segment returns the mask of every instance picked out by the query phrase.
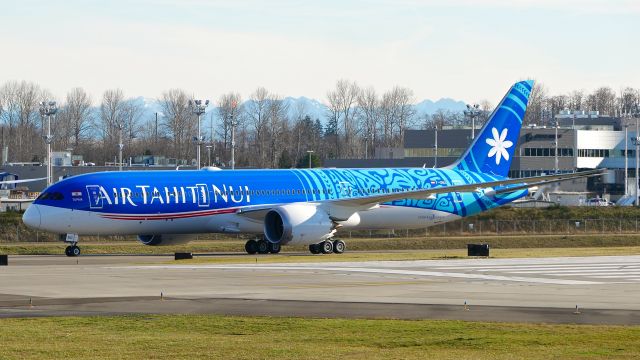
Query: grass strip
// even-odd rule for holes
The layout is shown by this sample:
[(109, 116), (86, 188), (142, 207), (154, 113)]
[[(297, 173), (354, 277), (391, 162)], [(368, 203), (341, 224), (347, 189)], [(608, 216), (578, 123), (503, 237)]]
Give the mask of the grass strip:
[(637, 359), (640, 355), (640, 326), (553, 325), (426, 320), (417, 321), (393, 320), (313, 319), (266, 317), (239, 317), (207, 315), (138, 315), (128, 316), (2, 319), (0, 337), (0, 359), (174, 359), (178, 358), (201, 359), (301, 359), (524, 359)]

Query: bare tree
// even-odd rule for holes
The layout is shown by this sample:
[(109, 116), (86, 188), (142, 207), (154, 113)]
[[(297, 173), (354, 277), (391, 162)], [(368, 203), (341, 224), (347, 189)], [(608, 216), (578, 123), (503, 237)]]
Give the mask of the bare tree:
[(287, 112), (287, 106), (280, 97), (274, 96), (270, 102), (268, 111), (269, 115), (269, 119), (270, 151), (270, 157), (271, 167), (276, 168), (279, 164), (279, 160), (282, 150), (287, 146), (284, 146), (287, 132), (287, 120), (286, 116)]
[(619, 100), (620, 115), (631, 114), (635, 109), (638, 105), (640, 101), (640, 95), (639, 91), (629, 87), (622, 89)]
[(245, 126), (245, 115), (240, 94), (231, 92), (221, 96), (218, 102), (218, 117), (221, 119), (218, 133), (222, 140), (222, 148), (218, 147), (218, 150), (221, 158), (224, 162), (228, 162), (230, 160), (232, 136), (232, 129), (234, 125), (236, 130)]
[(413, 118), (415, 111), (412, 105), (413, 100), (413, 92), (409, 89), (396, 86), (391, 90), (383, 94), (381, 104), (381, 110), (383, 126), (383, 142), (385, 147), (393, 147), (402, 146), (403, 142), (404, 133), (407, 127), (413, 124)]
[(44, 143), (41, 138), (43, 127), (42, 125), (43, 121), (38, 112), (39, 102), (46, 100), (53, 100), (49, 94), (41, 89), (37, 84), (24, 81), (19, 82), (15, 81), (11, 81), (3, 85), (0, 91), (0, 98), (6, 109), (1, 113), (2, 120), (8, 129), (8, 138), (6, 144), (10, 147), (12, 160), (23, 161), (39, 160), (44, 152)]
[(615, 102), (616, 98), (615, 92), (611, 88), (607, 87), (600, 87), (591, 94), (587, 96), (587, 103), (589, 110), (594, 111), (599, 111), (601, 115), (609, 115), (613, 116), (615, 114), (616, 106)]
[(262, 167), (266, 165), (266, 159), (268, 144), (268, 122), (269, 93), (265, 88), (259, 87), (250, 97), (250, 99), (245, 106), (245, 111), (253, 129), (256, 154), (257, 156), (256, 160), (257, 166)]
[(585, 99), (584, 92), (581, 90), (575, 90), (571, 92), (570, 92), (568, 96), (568, 103), (567, 105), (569, 110), (582, 110), (584, 105), (584, 97)]
[[(355, 155), (354, 147), (355, 133), (357, 128), (355, 121), (357, 98), (360, 91), (356, 83), (342, 79), (337, 82), (334, 90), (327, 93), (327, 97), (329, 104), (329, 110), (330, 114), (337, 122), (341, 122), (342, 128), (342, 135), (344, 136), (345, 152), (344, 156), (349, 158)], [(340, 150), (338, 147), (338, 156), (340, 156)], [(338, 128), (341, 126), (338, 123)]]
[(380, 100), (374, 88), (370, 87), (361, 90), (357, 99), (358, 108), (360, 109), (359, 115), (360, 119), (361, 132), (366, 143), (365, 150), (367, 153), (364, 155), (369, 158), (369, 153), (374, 152), (374, 147), (378, 142), (378, 131), (381, 117), (380, 108)]
[(102, 140), (103, 148), (99, 155), (102, 161), (108, 161), (115, 158), (118, 151), (117, 146), (119, 139), (119, 135), (118, 131), (120, 126), (124, 123), (124, 95), (121, 89), (111, 89), (104, 92), (100, 107), (99, 116), (94, 123), (97, 132)]
[(143, 128), (141, 121), (142, 116), (144, 112), (144, 107), (142, 103), (136, 99), (129, 99), (123, 103), (123, 138), (125, 149), (129, 157), (140, 153), (141, 148), (136, 145), (140, 144), (140, 138)]
[(67, 131), (66, 135), (70, 138), (71, 143), (76, 150), (85, 137), (90, 127), (92, 113), (91, 112), (92, 100), (83, 88), (78, 87), (71, 90), (67, 95), (65, 105), (63, 109), (68, 121), (67, 126)]
[(164, 115), (164, 123), (163, 125), (166, 130), (167, 136), (173, 141), (173, 145), (171, 153), (177, 160), (188, 160), (194, 152), (192, 144), (192, 139), (196, 134), (197, 121), (188, 105), (189, 97), (186, 92), (180, 89), (171, 89), (162, 93), (159, 103)]
[(544, 86), (541, 82), (536, 82), (533, 87), (533, 88), (529, 97), (527, 110), (524, 117), (523, 122), (523, 126), (534, 124), (540, 125), (542, 122), (542, 113), (546, 106), (547, 92)]
[[(560, 111), (564, 110), (569, 108), (570, 102), (568, 96), (564, 95), (557, 95), (549, 97), (546, 101), (546, 109), (541, 109), (541, 111), (546, 110), (550, 112), (550, 116), (552, 119), (556, 115), (560, 113)], [(545, 113), (541, 114), (541, 119), (546, 119), (546, 114)], [(541, 123), (545, 123), (542, 120)]]

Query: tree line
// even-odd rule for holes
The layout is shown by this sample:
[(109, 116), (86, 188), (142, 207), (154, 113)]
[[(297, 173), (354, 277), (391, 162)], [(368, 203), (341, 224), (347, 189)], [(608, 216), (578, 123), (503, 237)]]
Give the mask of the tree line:
[[(282, 96), (259, 87), (244, 100), (237, 92), (227, 92), (214, 101), (215, 107), (201, 118), (203, 136), (202, 165), (210, 163), (219, 166), (229, 166), (232, 144), (235, 139), (235, 161), (237, 167), (273, 168), (307, 167), (310, 159), (312, 166), (320, 166), (323, 159), (373, 157), (376, 148), (403, 146), (404, 132), (408, 129), (470, 126), (470, 118), (461, 112), (439, 110), (432, 114), (416, 114), (414, 92), (410, 89), (398, 86), (380, 94), (372, 87), (363, 87), (350, 80), (339, 80), (326, 95), (324, 119), (313, 118), (303, 104), (292, 110)], [(70, 89), (64, 98), (58, 99), (59, 109), (52, 122), (53, 150), (70, 150), (97, 164), (116, 161), (121, 133), (124, 159), (145, 154), (162, 155), (190, 165), (195, 158), (198, 121), (188, 103), (193, 97), (183, 89), (165, 90), (156, 101), (160, 111), (150, 116), (139, 99), (126, 97), (121, 89), (108, 89), (97, 100), (81, 87)], [(39, 115), (39, 102), (53, 99), (52, 94), (35, 83), (24, 81), (9, 81), (0, 86), (0, 146), (9, 148), (9, 162), (42, 162), (46, 155), (43, 137), (46, 132), (46, 119)], [(532, 92), (524, 123), (549, 125), (556, 114), (565, 109), (593, 111), (615, 116), (633, 114), (640, 102), (640, 90), (626, 87), (617, 92), (608, 87), (601, 87), (590, 93), (578, 90), (562, 95), (549, 95), (543, 84), (537, 83)], [(481, 127), (494, 106), (487, 101), (481, 101), (476, 127)]]

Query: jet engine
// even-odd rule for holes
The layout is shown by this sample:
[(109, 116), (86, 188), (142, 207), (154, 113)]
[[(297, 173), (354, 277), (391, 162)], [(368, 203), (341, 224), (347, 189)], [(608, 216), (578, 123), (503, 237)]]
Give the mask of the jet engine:
[(264, 224), (264, 234), (266, 239), (271, 243), (288, 244), (312, 244), (317, 243), (332, 237), (335, 232), (335, 225), (326, 212), (314, 205), (308, 204), (290, 204), (273, 208), (265, 215)]
[(194, 235), (188, 234), (156, 234), (152, 235), (138, 235), (138, 239), (142, 244), (152, 246), (163, 246), (184, 244), (194, 239)]

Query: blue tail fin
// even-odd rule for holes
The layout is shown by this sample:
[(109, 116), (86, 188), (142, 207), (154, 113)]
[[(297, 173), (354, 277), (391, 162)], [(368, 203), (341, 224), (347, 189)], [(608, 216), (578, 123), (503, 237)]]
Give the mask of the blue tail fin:
[(531, 91), (533, 86), (533, 81), (529, 80), (515, 83), (493, 112), (468, 149), (451, 167), (456, 169), (491, 174), (501, 176), (507, 176), (514, 153)]

